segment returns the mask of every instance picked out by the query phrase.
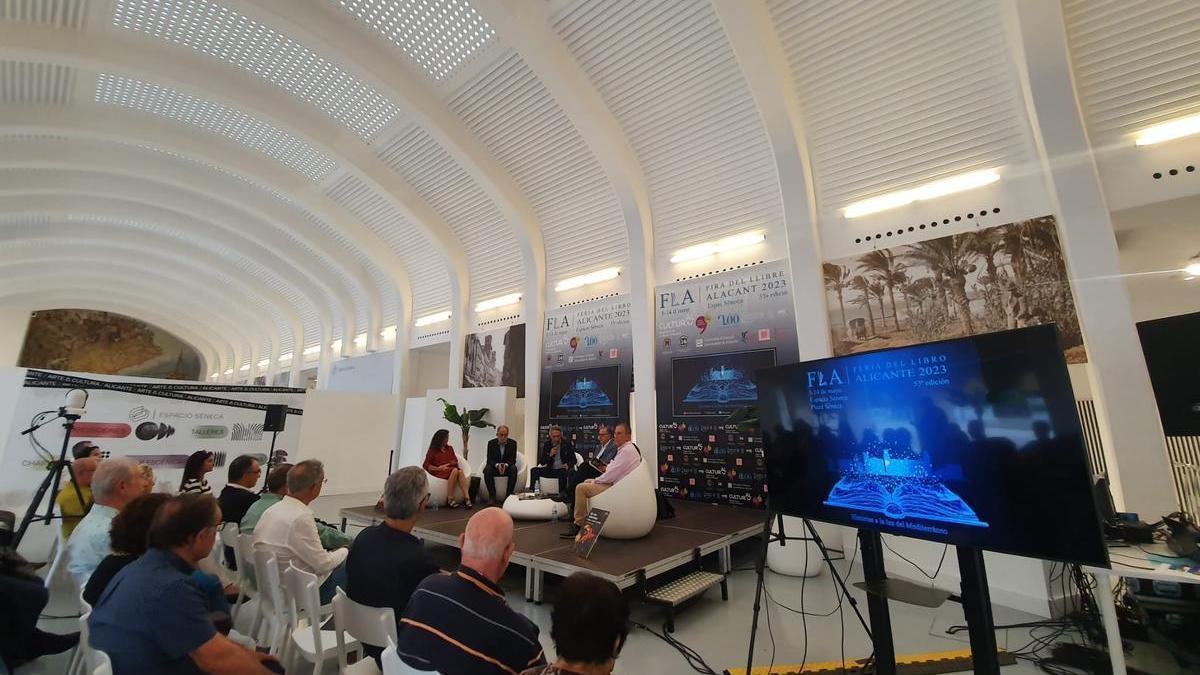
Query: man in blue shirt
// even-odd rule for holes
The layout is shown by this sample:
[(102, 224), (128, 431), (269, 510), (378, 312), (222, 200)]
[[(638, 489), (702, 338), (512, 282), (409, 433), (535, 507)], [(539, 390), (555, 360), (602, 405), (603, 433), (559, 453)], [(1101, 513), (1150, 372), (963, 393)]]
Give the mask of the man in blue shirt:
[(112, 518), (130, 502), (144, 492), (144, 484), (138, 464), (130, 458), (114, 458), (100, 462), (92, 479), (91, 488), (94, 503), (86, 515), (75, 528), (67, 542), (68, 556), (68, 570), (80, 589), (84, 588), (88, 579), (101, 561), (111, 553), (110, 534)]
[(153, 520), (148, 536), (150, 548), (143, 556), (120, 571), (102, 594), (89, 620), (90, 645), (111, 657), (114, 672), (123, 675), (218, 673), (270, 673), (263, 662), (278, 666), (273, 657), (249, 651), (218, 632), (209, 616), (204, 593), (191, 578), (197, 563), (210, 554), (221, 525), (221, 513), (212, 495), (184, 494), (173, 498), (161, 507)]

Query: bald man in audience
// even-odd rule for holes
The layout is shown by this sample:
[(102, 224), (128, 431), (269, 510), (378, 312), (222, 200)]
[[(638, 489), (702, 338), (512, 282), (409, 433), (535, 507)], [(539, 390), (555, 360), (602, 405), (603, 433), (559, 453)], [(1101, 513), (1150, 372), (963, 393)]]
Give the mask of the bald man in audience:
[(503, 576), (513, 552), (513, 520), (503, 510), (492, 506), (473, 515), (460, 538), (461, 566), (453, 574), (428, 576), (414, 592), (402, 619), (397, 652), (410, 667), (446, 673), (467, 674), (517, 673), (525, 669), (547, 663), (539, 642), (539, 631), (534, 623), (508, 606), (498, 582)]

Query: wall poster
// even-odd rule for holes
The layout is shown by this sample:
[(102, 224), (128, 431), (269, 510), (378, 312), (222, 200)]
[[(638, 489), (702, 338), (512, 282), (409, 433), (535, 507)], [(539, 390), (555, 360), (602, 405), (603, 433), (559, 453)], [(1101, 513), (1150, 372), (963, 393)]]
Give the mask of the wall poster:
[(1043, 217), (975, 230), (831, 261), (823, 264), (830, 331), (835, 356), (961, 337), (1047, 323), (1057, 323), (1068, 363), (1085, 363), (1087, 358), (1054, 216)]
[(775, 261), (710, 276), (656, 287), (656, 391), (660, 488), (673, 496), (704, 502), (761, 507), (765, 502), (766, 482), (761, 437), (757, 434), (744, 434), (726, 420), (736, 410), (757, 404), (757, 370), (799, 361), (795, 319), (786, 261)]
[(539, 445), (547, 438), (549, 425), (558, 425), (584, 458), (598, 447), (596, 432), (599, 423), (612, 425), (619, 421), (628, 421), (633, 372), (632, 337), (630, 323), (631, 302), (626, 295), (548, 311), (544, 323), (541, 387), (539, 399)]
[(516, 387), (518, 399), (525, 397), (525, 336), (526, 324), (521, 323), (490, 331), (467, 334), (464, 352), (464, 362), (462, 386), (466, 388), (507, 386)]

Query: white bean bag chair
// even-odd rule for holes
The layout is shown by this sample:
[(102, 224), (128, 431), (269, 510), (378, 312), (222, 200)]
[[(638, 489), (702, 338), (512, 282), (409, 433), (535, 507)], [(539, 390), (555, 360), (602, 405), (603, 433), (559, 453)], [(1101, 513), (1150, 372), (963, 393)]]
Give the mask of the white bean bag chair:
[(503, 503), (503, 510), (515, 520), (525, 520), (546, 521), (558, 519), (567, 519), (570, 515), (570, 511), (565, 504), (548, 499), (521, 499), (515, 495), (509, 495)]
[[(529, 473), (523, 454), (518, 453), (516, 459), (515, 470), (517, 474), (515, 485), (515, 491), (518, 493), (525, 491), (528, 483)], [(507, 476), (502, 476), (496, 475), (495, 481), (500, 501), (504, 501), (507, 496)], [(486, 482), (483, 478), (482, 473), (482, 467), (477, 474), (480, 480), (480, 485), (478, 495), (478, 499), (486, 499), (490, 497)], [(511, 466), (509, 470), (514, 470)]]
[[(428, 489), (430, 496), (428, 504), (442, 506), (448, 504), (448, 480), (439, 478), (427, 473), (428, 485)], [(472, 472), (471, 465), (459, 455), (455, 450), (458, 461), (459, 467), (468, 477)]]
[(601, 537), (616, 539), (633, 539), (645, 536), (653, 529), (657, 516), (657, 500), (649, 465), (643, 460), (637, 468), (603, 493), (591, 498), (589, 508), (603, 509), (610, 513), (601, 533)]
[[(796, 540), (787, 542), (787, 546), (782, 546), (777, 542), (771, 542), (768, 547), (767, 556), (767, 566), (776, 573), (796, 577), (815, 577), (821, 574), (825, 565), (821, 550), (814, 541), (804, 541)], [(790, 537), (809, 536), (809, 532), (800, 518), (783, 515), (785, 532)]]

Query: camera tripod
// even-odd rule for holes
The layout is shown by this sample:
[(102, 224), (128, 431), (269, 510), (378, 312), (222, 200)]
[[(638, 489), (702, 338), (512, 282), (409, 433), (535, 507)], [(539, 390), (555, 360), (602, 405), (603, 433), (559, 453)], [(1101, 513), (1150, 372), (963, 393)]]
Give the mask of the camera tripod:
[[(67, 460), (67, 451), (73, 428), (80, 415), (61, 412), (54, 418), (29, 427), (22, 434), (31, 434), (39, 428), (56, 419), (63, 419), (64, 435), (58, 459), (50, 461), (47, 468), (48, 472), (37, 489), (11, 541), (11, 549), (16, 550), (33, 521), (49, 523), (60, 516), (54, 515), (55, 497), (58, 493), (62, 473), (65, 468), (80, 504), (85, 509), (91, 505), (86, 503), (76, 481), (71, 462)], [(51, 495), (44, 514), (38, 516), (37, 512), (46, 494), (47, 490), (51, 490)]]

